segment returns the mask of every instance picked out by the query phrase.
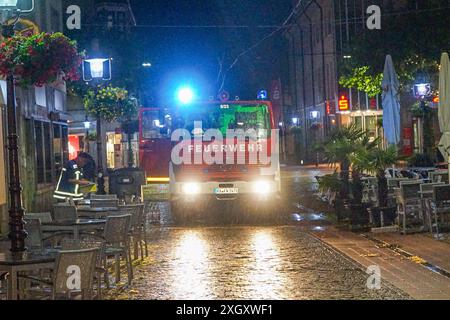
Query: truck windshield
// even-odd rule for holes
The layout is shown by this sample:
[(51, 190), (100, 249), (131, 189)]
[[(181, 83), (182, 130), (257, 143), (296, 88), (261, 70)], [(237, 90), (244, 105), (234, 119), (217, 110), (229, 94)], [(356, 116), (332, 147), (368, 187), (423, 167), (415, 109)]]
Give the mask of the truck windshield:
[(270, 135), (271, 123), (269, 109), (267, 105), (260, 105), (217, 104), (213, 105), (207, 105), (195, 106), (175, 115), (173, 121), (174, 129), (185, 129), (192, 133), (194, 129), (194, 122), (201, 122), (203, 131), (204, 132), (209, 129), (215, 129), (220, 130), (223, 136), (226, 136), (227, 130), (232, 129), (236, 130), (241, 129), (245, 131), (253, 129), (257, 132), (267, 129), (267, 134)]

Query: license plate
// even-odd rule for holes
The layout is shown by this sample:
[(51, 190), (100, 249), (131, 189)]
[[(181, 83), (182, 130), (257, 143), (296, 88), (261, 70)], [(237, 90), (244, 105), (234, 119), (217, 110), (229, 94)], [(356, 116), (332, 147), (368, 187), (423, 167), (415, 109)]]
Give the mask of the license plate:
[(238, 194), (239, 192), (238, 188), (216, 188), (214, 191), (215, 194)]

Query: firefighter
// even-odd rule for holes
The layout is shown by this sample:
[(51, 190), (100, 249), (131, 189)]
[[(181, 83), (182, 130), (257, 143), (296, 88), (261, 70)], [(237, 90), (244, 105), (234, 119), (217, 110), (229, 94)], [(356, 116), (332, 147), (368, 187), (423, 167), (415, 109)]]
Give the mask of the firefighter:
[(83, 194), (80, 190), (80, 186), (85, 186), (93, 184), (87, 180), (83, 179), (82, 169), (88, 162), (90, 158), (89, 154), (83, 152), (78, 155), (76, 159), (69, 161), (62, 170), (56, 189), (54, 193), (54, 198), (65, 201), (72, 200), (76, 201), (84, 198)]

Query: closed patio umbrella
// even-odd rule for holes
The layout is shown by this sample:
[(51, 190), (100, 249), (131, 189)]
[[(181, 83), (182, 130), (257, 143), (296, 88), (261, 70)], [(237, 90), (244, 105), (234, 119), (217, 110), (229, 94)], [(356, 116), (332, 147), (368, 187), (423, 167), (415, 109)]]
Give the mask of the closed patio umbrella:
[(387, 55), (385, 64), (382, 84), (383, 90), (382, 102), (383, 110), (383, 126), (385, 138), (389, 144), (397, 145), (400, 141), (400, 114), (399, 85), (398, 76), (395, 71), (393, 61), (391, 56)]
[(447, 53), (443, 53), (441, 58), (439, 80), (439, 108), (438, 112), (440, 129), (443, 135), (439, 144), (439, 149), (443, 156), (448, 158), (449, 166), (449, 176), (450, 174), (450, 65), (449, 56)]

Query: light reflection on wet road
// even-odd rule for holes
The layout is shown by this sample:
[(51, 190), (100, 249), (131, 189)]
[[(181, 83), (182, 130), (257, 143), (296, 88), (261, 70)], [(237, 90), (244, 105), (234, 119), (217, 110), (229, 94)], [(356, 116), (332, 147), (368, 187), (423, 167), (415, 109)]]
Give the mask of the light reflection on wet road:
[[(284, 184), (286, 192), (286, 208), (280, 210), (281, 214), (286, 214), (293, 217), (291, 225), (281, 226), (268, 226), (178, 227), (166, 225), (151, 228), (149, 249), (151, 256), (150, 264), (136, 269), (135, 294), (127, 298), (138, 299), (225, 299), (369, 299), (404, 299), (405, 295), (385, 282), (380, 290), (370, 290), (366, 288), (368, 275), (342, 255), (328, 248), (306, 231), (315, 228), (326, 228), (325, 215), (305, 208), (308, 204), (301, 203), (298, 195), (311, 192), (314, 188), (311, 182), (318, 171), (317, 170), (284, 172)], [(167, 221), (164, 215), (161, 221)]]
[(212, 228), (173, 228), (153, 230), (150, 251), (153, 257), (150, 265), (138, 269), (135, 288), (138, 293), (131, 298), (137, 299), (296, 299), (398, 299), (404, 296), (384, 284), (380, 291), (366, 289), (367, 275), (339, 254), (328, 249), (320, 242), (293, 225), (285, 227), (234, 227)]

